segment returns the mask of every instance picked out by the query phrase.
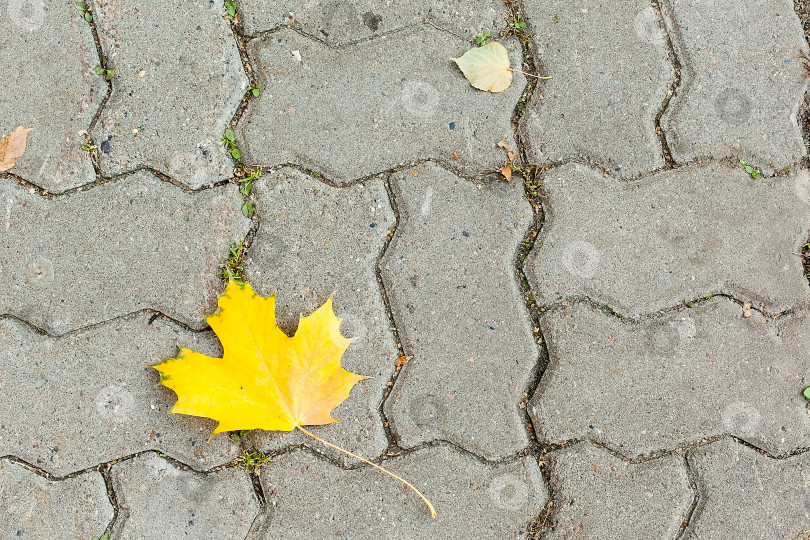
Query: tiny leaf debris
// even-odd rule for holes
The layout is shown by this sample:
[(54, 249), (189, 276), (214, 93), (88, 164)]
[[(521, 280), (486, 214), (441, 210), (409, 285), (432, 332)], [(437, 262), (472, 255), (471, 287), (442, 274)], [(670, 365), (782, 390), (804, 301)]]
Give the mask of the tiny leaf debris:
[(289, 337), (276, 325), (275, 308), (275, 294), (265, 298), (256, 294), (249, 284), (230, 280), (218, 301), (218, 310), (206, 319), (222, 344), (224, 357), (216, 359), (180, 346), (177, 356), (152, 366), (161, 374), (161, 383), (175, 392), (179, 398), (170, 412), (210, 418), (220, 422), (211, 435), (223, 432), (258, 429), (288, 431), (296, 429), (326, 445), (366, 463), (403, 482), (424, 500), (434, 518), (436, 514), (432, 504), (413, 485), (382, 467), (325, 440), (306, 430), (303, 426), (324, 425), (338, 421), (331, 416), (331, 411), (348, 398), (353, 386), (367, 377), (346, 371), (339, 362), (352, 341), (340, 334), (340, 320), (333, 311), (331, 297), (309, 316), (301, 316), (295, 336)]
[(503, 167), (499, 168), (499, 171), (503, 176), (507, 182), (511, 181), (512, 173), (512, 164), (517, 156), (512, 149), (503, 137), (497, 146), (501, 148), (506, 152), (509, 164)]
[(23, 155), (26, 149), (27, 139), (28, 133), (34, 128), (23, 128), (20, 124), (14, 131), (2, 139), (0, 139), (0, 172), (6, 171), (14, 166), (17, 158)]

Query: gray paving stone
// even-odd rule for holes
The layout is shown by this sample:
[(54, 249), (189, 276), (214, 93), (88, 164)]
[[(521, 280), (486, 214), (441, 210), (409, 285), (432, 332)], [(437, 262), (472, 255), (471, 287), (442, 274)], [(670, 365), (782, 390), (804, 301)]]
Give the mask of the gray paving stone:
[(240, 450), (226, 435), (207, 441), (217, 422), (190, 416), (167, 414), (177, 399), (173, 392), (159, 384), (159, 373), (147, 366), (176, 355), (178, 344), (216, 357), (222, 353), (213, 333), (191, 333), (159, 318), (150, 324), (151, 315), (144, 313), (55, 338), (40, 335), (29, 327), (12, 319), (0, 320), (0, 455), (14, 455), (38, 467), (60, 476), (141, 451), (155, 448), (202, 470), (230, 462)]
[(674, 159), (682, 163), (703, 157), (747, 159), (767, 174), (790, 165), (805, 155), (806, 151), (797, 123), (797, 114), (809, 84), (799, 54), (810, 53), (801, 25), (790, 0), (711, 2), (700, 0), (666, 0), (661, 3), (676, 52), (682, 64), (680, 85), (661, 121)]
[(233, 163), (219, 142), (244, 95), (248, 80), (243, 70), (237, 46), (228, 22), (223, 16), (225, 11), (222, 0), (170, 0), (146, 0), (133, 3), (110, 0), (99, 0), (95, 12), (102, 48), (115, 72), (112, 94), (93, 132), (93, 139), (100, 147), (100, 166), (105, 177), (147, 166), (177, 179), (195, 189), (232, 176)]
[(532, 218), (530, 207), (523, 199), (523, 186), (518, 182), (491, 181), (481, 186), (460, 178), (432, 163), (394, 175), (392, 181), (400, 211), (400, 224), (380, 267), (406, 354), (414, 356), (404, 367), (384, 408), (401, 443), (408, 448), (433, 439), (447, 440), (489, 459), (503, 458), (527, 446), (526, 428), (518, 406), (539, 357), (531, 332), (531, 325), (516, 282), (513, 259)]
[(113, 516), (113, 508), (108, 498), (105, 484), (100, 472), (89, 472), (61, 481), (51, 481), (7, 459), (0, 459), (0, 537), (5, 539), (18, 538), (28, 539), (65, 538), (88, 539), (102, 535)]
[(545, 539), (601, 538), (650, 540), (677, 537), (683, 522), (687, 517), (694, 497), (683, 458), (671, 455), (638, 464), (628, 463), (588, 443), (582, 443), (552, 453), (551, 488), (555, 498), (555, 527)]
[(623, 321), (582, 304), (542, 317), (541, 326), (549, 348), (550, 363), (529, 406), (539, 439), (550, 443), (583, 438), (596, 441), (631, 457), (697, 443), (704, 438), (727, 434), (737, 436), (776, 455), (810, 446), (810, 416), (801, 390), (808, 386), (807, 375), (810, 363), (810, 321), (807, 314), (785, 317), (774, 323), (755, 312), (747, 319), (738, 305), (727, 300), (714, 300), (690, 310), (683, 310), (637, 323)]
[(711, 294), (728, 294), (774, 313), (810, 303), (810, 291), (799, 254), (810, 235), (810, 178), (807, 171), (776, 179), (753, 179), (740, 168), (714, 163), (662, 172), (635, 183), (624, 183), (582, 166), (571, 164), (553, 170), (543, 179), (548, 195), (544, 205), (547, 219), (525, 267), (539, 304), (551, 304), (581, 296), (606, 304), (621, 314), (634, 317), (672, 307)]
[(506, 27), (506, 8), (501, 0), (470, 0), (452, 3), (439, 0), (410, 0), (398, 1), (360, 0), (349, 3), (336, 0), (239, 0), (238, 9), (243, 21), (244, 31), (249, 35), (274, 29), (284, 25), (297, 28), (330, 44), (344, 43), (398, 30), (427, 21), (432, 24), (471, 40), (478, 34), (487, 31), (495, 35)]
[(508, 539), (527, 538), (526, 527), (541, 511), (547, 499), (547, 492), (538, 466), (533, 457), (526, 457), (512, 463), (493, 466), (484, 465), (472, 456), (444, 447), (429, 447), (410, 454), (385, 461), (384, 466), (412, 483), (431, 501), (437, 511), (437, 519), (431, 519), (428, 509), (419, 497), (401, 483), (370, 467), (354, 470), (344, 470), (300, 451), (282, 456), (261, 470), (261, 480), (273, 512), (268, 529), (254, 537), (267, 539), (316, 538), (377, 539), (381, 538), (420, 539)]
[[(515, 149), (511, 120), (512, 112), (525, 85), (525, 77), (516, 73), (511, 87), (499, 95), (473, 89), (449, 58), (462, 55), (471, 45), (467, 42), (426, 24), (375, 39), (336, 49), (287, 29), (252, 40), (247, 47), (258, 78), (264, 89), (259, 99), (251, 101), (237, 128), (237, 141), (246, 162), (268, 166), (292, 162), (308, 167), (336, 182), (344, 182), (380, 172), (402, 164), (429, 158), (439, 159), (472, 175), (494, 169), (507, 163), (504, 153), (496, 144), (503, 138)], [(515, 40), (506, 40), (513, 66), (520, 63), (520, 48)]]
[(191, 195), (145, 171), (83, 192), (75, 192), (53, 199), (44, 198), (7, 179), (0, 186), (0, 204), (6, 207), (0, 226), (0, 312), (13, 314), (52, 334), (60, 334), (146, 308), (158, 310), (195, 328), (205, 328), (204, 317), (215, 310), (219, 281), (217, 270), (228, 252), (228, 245), (244, 239), (250, 223), (241, 213), (242, 198), (233, 184)]
[(648, 0), (589, 0), (579, 1), (525, 1), (525, 13), (542, 67), (540, 74), (553, 77), (539, 85), (521, 122), (521, 129), (530, 159), (539, 164), (584, 160), (623, 178), (637, 176), (664, 166), (663, 149), (655, 130), (655, 120), (675, 76), (657, 14)]
[(11, 0), (3, 5), (3, 15), (0, 19), (0, 50), (4, 51), (1, 70), (3, 83), (0, 87), (0, 139), (20, 125), (33, 129), (29, 134), (25, 153), (10, 171), (54, 193), (58, 193), (94, 181), (96, 177), (89, 157), (80, 149), (85, 137), (79, 133), (87, 130), (107, 91), (104, 81), (91, 71), (100, 62), (91, 29), (71, 2), (49, 3), (38, 1)]
[(233, 540), (245, 538), (253, 521), (259, 513), (259, 505), (249, 476), (242, 469), (230, 468), (203, 475), (192, 471), (178, 469), (174, 465), (152, 453), (148, 453), (113, 466), (112, 471), (113, 488), (118, 499), (119, 514), (113, 527), (112, 537), (121, 540), (134, 539), (141, 540), (156, 539), (192, 538), (202, 540)]
[[(257, 211), (261, 224), (250, 248), (245, 273), (258, 294), (268, 296), (276, 291), (276, 315), (281, 328), (291, 336), (295, 331), (299, 314), (310, 314), (333, 294), (336, 313), (342, 319), (341, 333), (355, 338), (343, 357), (342, 364), (347, 370), (374, 378), (362, 381), (353, 388), (349, 397), (332, 415), (340, 421), (311, 431), (367, 458), (382, 454), (388, 445), (378, 408), (398, 355), (375, 272), (376, 261), (383, 248), (388, 230), (396, 224), (382, 179), (376, 179), (347, 188), (332, 187), (292, 169), (282, 169), (272, 176), (266, 175), (254, 185)], [(278, 449), (288, 444), (311, 444), (320, 451), (343, 459), (341, 455), (298, 433), (256, 432), (258, 446), (266, 450)]]
[(690, 452), (689, 460), (699, 492), (698, 504), (683, 538), (692, 540), (705, 539), (730, 540), (742, 538), (757, 540), (805, 538), (810, 512), (810, 456), (806, 453), (786, 459), (771, 459), (746, 446), (725, 439)]

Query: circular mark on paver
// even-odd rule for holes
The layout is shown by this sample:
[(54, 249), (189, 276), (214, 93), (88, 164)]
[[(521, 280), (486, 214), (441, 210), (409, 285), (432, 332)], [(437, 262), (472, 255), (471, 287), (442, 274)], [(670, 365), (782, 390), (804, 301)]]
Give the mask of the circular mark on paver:
[(355, 8), (348, 2), (338, 1), (340, 2), (333, 2), (326, 11), (326, 16), (324, 26), (327, 31), (326, 38), (333, 38), (338, 34), (344, 36), (348, 36), (350, 31), (359, 27), (362, 20)]
[(115, 422), (121, 422), (125, 421), (130, 417), (134, 404), (134, 396), (121, 385), (111, 385), (102, 389), (97, 396), (96, 401), (96, 408), (99, 415), (108, 420)]
[(441, 399), (437, 396), (433, 394), (421, 394), (411, 399), (408, 410), (410, 417), (418, 427), (437, 427), (443, 420), (446, 415), (446, 407)]
[(493, 479), (488, 488), (488, 494), (492, 502), (499, 508), (509, 510), (516, 510), (522, 508), (526, 503), (528, 499), (528, 486), (520, 478), (513, 474), (503, 474)]
[(44, 21), (45, 15), (44, 3), (43, 0), (9, 0), (8, 9), (8, 15), (11, 21), (20, 27), (30, 31), (38, 30)]
[(367, 333), (367, 327), (360, 317), (350, 313), (346, 314), (342, 314), (339, 318), (341, 322), (339, 326), (341, 335), (346, 338), (351, 339), (353, 344), (356, 344), (363, 341), (366, 337)]
[(720, 93), (715, 100), (715, 108), (721, 119), (728, 124), (738, 124), (746, 122), (751, 114), (751, 101), (743, 91), (735, 88), (727, 88)]
[(799, 199), (808, 204), (810, 204), (810, 172), (803, 170), (797, 174), (794, 184), (795, 188), (795, 192)]
[(683, 346), (687, 340), (695, 339), (697, 331), (695, 320), (690, 317), (684, 317), (673, 321), (666, 321), (650, 325), (648, 330), (649, 342), (653, 350), (662, 353), (670, 354), (675, 352)]
[(753, 406), (741, 401), (736, 401), (726, 406), (721, 415), (724, 427), (729, 434), (745, 435), (750, 436), (756, 434), (758, 428), (761, 422), (762, 417), (758, 410)]
[(600, 252), (595, 245), (584, 241), (574, 241), (566, 246), (562, 254), (562, 264), (569, 272), (579, 277), (587, 279), (594, 277), (598, 268), (601, 258)]
[(637, 36), (646, 41), (655, 45), (663, 44), (664, 40), (663, 36), (655, 10), (650, 5), (637, 14), (634, 20), (634, 29)]
[(432, 116), (435, 112), (441, 98), (439, 91), (428, 82), (410, 80), (404, 83), (401, 100), (405, 109), (412, 114), (424, 118)]
[(39, 287), (43, 287), (50, 283), (54, 280), (54, 268), (52, 262), (47, 258), (43, 256), (38, 256), (26, 266), (26, 281), (30, 284)]

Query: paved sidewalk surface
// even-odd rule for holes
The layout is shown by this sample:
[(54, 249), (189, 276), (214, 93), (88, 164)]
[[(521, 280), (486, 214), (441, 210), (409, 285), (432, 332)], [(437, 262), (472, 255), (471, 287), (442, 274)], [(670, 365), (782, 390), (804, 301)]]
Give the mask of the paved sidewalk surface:
[[(810, 384), (810, 162), (807, 156), (810, 76), (810, 10), (803, 0), (444, 0), (235, 0), (207, 0), (90, 0), (8, 0), (0, 9), (0, 138), (20, 125), (31, 129), (26, 152), (0, 179), (0, 540), (11, 539), (423, 539), (797, 539), (810, 535), (810, 408), (802, 393)], [(148, 365), (175, 355), (178, 344), (216, 356), (221, 346), (205, 322), (223, 286), (219, 269), (240, 244), (245, 277), (265, 296), (276, 290), (279, 322), (286, 332), (333, 293), (343, 333), (356, 338), (342, 360), (346, 369), (369, 376), (333, 414), (341, 421), (312, 431), (409, 479), (437, 506), (437, 519), (399, 482), (296, 433), (232, 433), (210, 437), (213, 421), (168, 413), (176, 398)], [(453, 63), (485, 31), (505, 46), (517, 72), (508, 90), (498, 94), (473, 90)], [(504, 145), (516, 152), (511, 183), (496, 171), (509, 163)], [(220, 142), (232, 129), (236, 158)]]

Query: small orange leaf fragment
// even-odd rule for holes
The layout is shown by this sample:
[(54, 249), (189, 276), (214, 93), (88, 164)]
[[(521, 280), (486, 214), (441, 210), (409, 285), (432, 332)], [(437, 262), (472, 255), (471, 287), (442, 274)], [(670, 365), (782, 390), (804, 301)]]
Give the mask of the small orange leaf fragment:
[(412, 357), (404, 356), (405, 355), (398, 357), (395, 361), (395, 366), (396, 368), (400, 368), (408, 362), (411, 358)]
[(512, 173), (511, 165), (506, 165), (508, 166), (501, 167), (499, 170), (500, 172), (504, 177), (507, 182), (511, 181)]
[(451, 153), (451, 158), (456, 161), (459, 160), (459, 159), (456, 153), (454, 152)]
[(504, 137), (499, 142), (497, 146), (505, 150), (508, 158), (511, 163), (516, 157), (516, 155), (506, 141)]
[(13, 167), (17, 159), (25, 152), (28, 133), (34, 128), (23, 128), (20, 124), (15, 130), (0, 141), (0, 172), (5, 171)]

